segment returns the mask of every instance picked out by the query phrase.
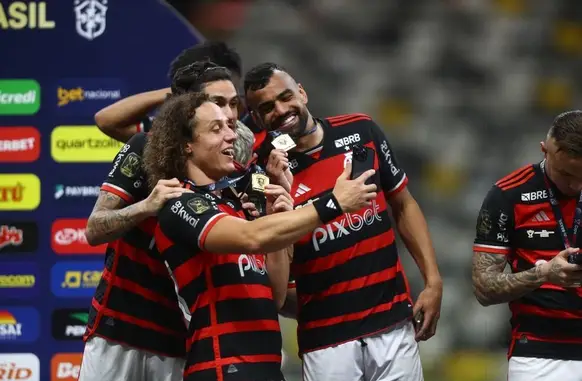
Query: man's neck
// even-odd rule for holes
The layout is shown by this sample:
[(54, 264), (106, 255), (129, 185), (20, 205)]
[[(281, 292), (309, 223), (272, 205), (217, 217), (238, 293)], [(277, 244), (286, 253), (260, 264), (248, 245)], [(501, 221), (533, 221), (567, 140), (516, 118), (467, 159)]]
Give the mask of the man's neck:
[(316, 127), (315, 131), (307, 135), (300, 137), (296, 143), (296, 148), (294, 149), (298, 152), (303, 152), (308, 151), (320, 144), (323, 139), (324, 132), (321, 124), (316, 122), (314, 118), (310, 114), (306, 128), (306, 131), (310, 131)]
[(210, 185), (219, 181), (219, 179), (214, 179), (207, 175), (199, 168), (191, 163), (187, 163), (187, 173), (188, 177), (195, 185), (200, 186)]

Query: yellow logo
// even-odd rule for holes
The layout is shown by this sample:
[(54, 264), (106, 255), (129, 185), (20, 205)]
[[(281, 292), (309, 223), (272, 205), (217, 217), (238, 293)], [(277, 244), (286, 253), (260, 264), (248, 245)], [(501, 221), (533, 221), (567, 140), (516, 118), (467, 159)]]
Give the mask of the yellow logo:
[(58, 106), (61, 107), (65, 106), (73, 102), (82, 102), (86, 100), (91, 101), (115, 101), (121, 99), (121, 89), (115, 89), (111, 90), (103, 89), (90, 90), (82, 87), (66, 88), (59, 86), (57, 89)]
[(67, 271), (65, 274), (64, 281), (61, 285), (62, 288), (72, 289), (83, 288), (96, 288), (101, 278), (102, 272), (98, 271)]
[(65, 163), (78, 162), (111, 162), (115, 156), (124, 144), (103, 134), (96, 126), (58, 126), (51, 132), (51, 156), (57, 162)]
[(36, 279), (34, 275), (20, 275), (22, 274), (14, 275), (0, 275), (0, 288), (30, 288), (34, 287)]
[(40, 203), (41, 196), (40, 181), (36, 175), (32, 174), (0, 174), (0, 210), (4, 211), (9, 210), (17, 211), (18, 210), (33, 210), (37, 208)]
[(10, 29), (14, 30), (31, 29), (55, 29), (55, 21), (48, 18), (46, 2), (31, 2), (15, 1), (8, 5), (4, 5), (0, 3), (0, 29)]

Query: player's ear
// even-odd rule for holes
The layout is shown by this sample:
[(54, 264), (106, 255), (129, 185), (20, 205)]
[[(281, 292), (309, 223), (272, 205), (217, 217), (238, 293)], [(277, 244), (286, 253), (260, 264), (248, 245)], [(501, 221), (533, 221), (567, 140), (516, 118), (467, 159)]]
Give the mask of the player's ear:
[(541, 141), (540, 143), (541, 151), (545, 154), (547, 154), (547, 149), (546, 145), (544, 141)]
[(185, 151), (189, 156), (192, 155), (193, 151), (193, 144), (192, 142), (188, 142), (185, 147)]
[(301, 99), (301, 100), (303, 104), (307, 104), (308, 102), (308, 98), (307, 94), (305, 90), (301, 84), (298, 84), (299, 92)]

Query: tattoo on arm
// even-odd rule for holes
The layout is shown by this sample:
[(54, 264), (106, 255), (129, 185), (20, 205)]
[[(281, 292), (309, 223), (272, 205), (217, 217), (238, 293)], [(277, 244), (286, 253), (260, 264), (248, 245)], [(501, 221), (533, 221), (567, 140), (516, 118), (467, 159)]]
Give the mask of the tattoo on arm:
[(503, 255), (480, 252), (475, 252), (473, 258), (473, 268), (472, 273), (474, 294), (479, 302), (484, 306), (509, 302), (519, 298), (536, 289), (543, 284), (543, 279), (540, 266), (536, 266), (528, 270), (517, 273), (503, 273), (507, 263), (507, 258)]
[(105, 191), (101, 191), (95, 205), (88, 222), (86, 233), (88, 241), (94, 245), (110, 242), (118, 238), (147, 217), (144, 212), (141, 203), (129, 205), (121, 198), (111, 193)]

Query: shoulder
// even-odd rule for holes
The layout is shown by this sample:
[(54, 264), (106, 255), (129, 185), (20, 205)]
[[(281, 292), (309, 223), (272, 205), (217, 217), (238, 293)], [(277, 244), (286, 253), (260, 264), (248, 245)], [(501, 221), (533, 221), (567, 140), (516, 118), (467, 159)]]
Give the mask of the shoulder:
[(201, 215), (220, 211), (216, 201), (216, 197), (211, 194), (198, 192), (194, 191), (195, 192), (186, 192), (177, 198), (171, 199), (165, 204), (164, 209), (168, 212), (179, 215), (184, 213), (188, 214)]
[(375, 124), (370, 116), (366, 114), (360, 113), (354, 113), (352, 114), (346, 114), (328, 117), (325, 119), (331, 127), (338, 127), (348, 125), (358, 125), (356, 124), (364, 125), (372, 123)]
[(528, 164), (513, 171), (500, 179), (495, 183), (491, 192), (500, 196), (513, 203), (520, 201), (522, 197), (521, 195), (530, 192), (535, 191), (537, 187), (534, 184), (537, 172), (534, 164)]

